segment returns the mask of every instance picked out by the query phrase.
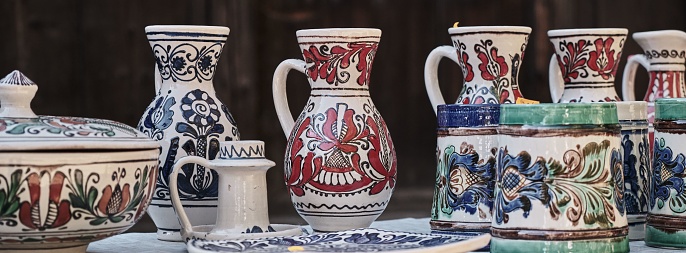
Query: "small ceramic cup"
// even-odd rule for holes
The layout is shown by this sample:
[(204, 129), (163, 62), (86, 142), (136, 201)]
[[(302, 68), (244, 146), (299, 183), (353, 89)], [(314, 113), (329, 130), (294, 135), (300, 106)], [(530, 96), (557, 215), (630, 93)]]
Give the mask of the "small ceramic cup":
[(621, 152), (623, 159), (624, 191), (624, 198), (629, 228), (629, 240), (643, 240), (645, 233), (645, 219), (648, 209), (649, 190), (650, 150), (648, 138), (647, 102), (641, 101), (633, 101), (629, 102), (616, 102), (618, 117), (621, 128)]
[(629, 252), (627, 219), (624, 211), (622, 162), (620, 150), (620, 131), (615, 103), (574, 103), (562, 104), (501, 105), (498, 160), (493, 210), (491, 252)]
[(685, 171), (686, 167), (686, 99), (682, 98), (656, 99), (655, 128), (655, 136), (653, 148), (653, 159), (652, 166), (649, 211), (648, 211), (645, 235), (645, 241), (648, 246), (676, 248), (686, 248), (686, 192), (685, 181), (686, 175)]
[(491, 209), (493, 205), (493, 199), (494, 177), (496, 165), (496, 153), (498, 146), (497, 128), (499, 117), (499, 105), (471, 105), (450, 104), (438, 106), (437, 153), (437, 168), (435, 188), (430, 223), (432, 230), (477, 232), (489, 232), (491, 224)]
[(615, 75), (620, 61), (628, 30), (623, 28), (596, 28), (592, 29), (569, 29), (551, 30), (547, 33), (556, 53), (551, 58), (549, 69), (549, 83), (552, 101), (560, 103), (577, 102), (608, 102), (621, 101), (614, 88)]

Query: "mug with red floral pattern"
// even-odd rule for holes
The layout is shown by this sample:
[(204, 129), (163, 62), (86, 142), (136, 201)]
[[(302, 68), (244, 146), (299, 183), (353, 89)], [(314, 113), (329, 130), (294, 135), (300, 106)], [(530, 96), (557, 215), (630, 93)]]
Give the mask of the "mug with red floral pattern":
[(548, 36), (554, 48), (555, 52), (551, 59), (549, 67), (549, 82), (552, 101), (557, 103), (580, 102), (612, 102), (621, 101), (614, 88), (614, 82), (628, 30), (623, 28), (596, 28), (592, 29), (570, 29), (548, 30)]
[(518, 98), (522, 97), (519, 87), (517, 77), (531, 31), (531, 27), (511, 26), (474, 26), (470, 27), (449, 28), (448, 32), (451, 36), (453, 46), (439, 46), (432, 51), (427, 58), (424, 71), (425, 83), (428, 95), (435, 111), (437, 106), (445, 103), (439, 87), (437, 71), (440, 61), (443, 57), (448, 58), (457, 63), (462, 69), (464, 84), (456, 104), (498, 104), (515, 103)]

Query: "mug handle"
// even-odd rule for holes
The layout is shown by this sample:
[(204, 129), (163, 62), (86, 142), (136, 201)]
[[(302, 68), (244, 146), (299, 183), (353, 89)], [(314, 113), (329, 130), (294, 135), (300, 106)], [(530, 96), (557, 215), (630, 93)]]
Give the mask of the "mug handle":
[(628, 57), (628, 60), (623, 73), (622, 92), (623, 97), (624, 101), (636, 101), (634, 86), (635, 88), (635, 75), (639, 64), (648, 69), (650, 64), (644, 54), (636, 54)]
[(455, 62), (459, 64), (455, 48), (451, 46), (439, 46), (430, 52), (425, 63), (424, 74), (424, 78), (426, 90), (433, 108), (434, 112), (437, 113), (437, 106), (446, 103), (440, 90), (437, 72), (440, 61), (443, 57), (448, 58)]
[(549, 66), (549, 84), (551, 97), (553, 103), (559, 103), (564, 91), (564, 78), (559, 68), (557, 58), (555, 54), (553, 54), (550, 61)]
[(279, 120), (286, 138), (290, 135), (295, 123), (288, 104), (286, 90), (286, 85), (288, 73), (293, 69), (297, 70), (304, 74), (305, 74), (306, 62), (298, 59), (287, 59), (280, 63), (275, 70), (273, 78), (273, 85), (272, 87), (274, 104), (277, 114)]
[(181, 231), (182, 236), (184, 237), (193, 233), (192, 226), (185, 211), (181, 202), (180, 197), (178, 191), (178, 175), (183, 165), (190, 164), (197, 164), (211, 169), (214, 165), (209, 161), (204, 158), (196, 156), (186, 156), (176, 161), (173, 167), (170, 177), (169, 188), (172, 205), (173, 208), (177, 214), (182, 228)]

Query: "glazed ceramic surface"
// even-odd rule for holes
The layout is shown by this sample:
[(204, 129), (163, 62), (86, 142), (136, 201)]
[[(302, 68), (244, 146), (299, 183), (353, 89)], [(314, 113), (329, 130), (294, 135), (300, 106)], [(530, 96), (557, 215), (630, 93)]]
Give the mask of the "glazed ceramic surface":
[(624, 196), (625, 205), (629, 226), (629, 240), (642, 240), (644, 236), (645, 217), (648, 210), (650, 172), (650, 150), (648, 134), (647, 107), (647, 103), (643, 101), (633, 101), (629, 102), (616, 102), (618, 117), (621, 128), (621, 152), (623, 159), (624, 189)]
[[(220, 141), (238, 140), (239, 136), (236, 123), (225, 105), (220, 102), (215, 93), (212, 80), (217, 70), (216, 66), (229, 32), (228, 27), (186, 26), (148, 26), (145, 30), (156, 61), (155, 68), (157, 95), (145, 112), (138, 125), (139, 130), (161, 143), (160, 172), (152, 204), (149, 212), (158, 229), (158, 238), (164, 240), (180, 241), (180, 225), (172, 208), (169, 193), (169, 176), (175, 161), (186, 156), (197, 156), (213, 160), (218, 154)], [(193, 225), (207, 225), (215, 223), (218, 188), (218, 178), (216, 173), (200, 165), (186, 164), (179, 178), (179, 194), (184, 206), (189, 208), (189, 219)]]
[(622, 51), (628, 31), (627, 29), (610, 29), (601, 28), (597, 29), (572, 29), (552, 30), (548, 31), (548, 36), (555, 50), (555, 54), (551, 59), (549, 67), (549, 79), (552, 101), (557, 103), (580, 102), (608, 102), (621, 101), (614, 88), (615, 75), (621, 59)]
[[(267, 199), (266, 171), (276, 164), (264, 157), (264, 143), (260, 141), (229, 141), (220, 143), (219, 159), (207, 160), (201, 157), (190, 156), (179, 159), (175, 164), (171, 175), (170, 188), (172, 204), (179, 217), (182, 228), (181, 233), (186, 241), (197, 238), (217, 240), (224, 239), (242, 239), (281, 236), (299, 235), (303, 233), (299, 226), (290, 226), (284, 225), (272, 227), (269, 221)], [(219, 178), (218, 209), (223, 211), (217, 212), (216, 225), (192, 226), (184, 208), (178, 192), (178, 176), (184, 165), (190, 163), (195, 163), (217, 172)]]
[(586, 104), (573, 104), (501, 105), (500, 133), (492, 229), (493, 239), (490, 246), (492, 252), (557, 252), (561, 250), (567, 252), (628, 252), (628, 231), (624, 200), (624, 188), (620, 136), (615, 104)]
[(629, 101), (636, 100), (634, 79), (639, 65), (646, 69), (649, 75), (649, 80), (648, 89), (643, 99), (648, 102), (649, 139), (651, 147), (654, 133), (653, 127), (655, 107), (654, 101), (659, 98), (678, 98), (686, 96), (686, 86), (684, 82), (684, 76), (686, 56), (686, 32), (675, 30), (663, 30), (661, 31), (654, 31), (634, 33), (633, 38), (641, 47), (645, 52), (645, 54), (630, 55), (624, 70), (622, 91), (624, 100)]
[(441, 104), (446, 104), (439, 88), (437, 72), (440, 61), (443, 57), (449, 58), (458, 64), (462, 69), (464, 84), (456, 103), (461, 104), (494, 104), (515, 103), (522, 95), (519, 89), (518, 78), (519, 69), (523, 58), (531, 28), (527, 27), (505, 26), (481, 26), (477, 27), (466, 27), (452, 28), (448, 30), (452, 40), (453, 46), (439, 46), (430, 53), (426, 61), (424, 74), (426, 88), (434, 110)]
[(499, 105), (438, 105), (437, 160), (435, 190), (431, 212), (431, 228), (435, 230), (490, 232), (491, 217), (493, 202), (493, 193), (495, 182), (496, 156), (498, 145), (497, 129), (499, 117)]
[(0, 81), (0, 249), (14, 252), (85, 252), (88, 243), (124, 232), (142, 217), (150, 202), (157, 172), (159, 145), (134, 129), (121, 123), (106, 120), (70, 117), (38, 116), (30, 109), (30, 102), (37, 89), (36, 84), (16, 70)]
[[(286, 60), (276, 68), (273, 83), (273, 94), (277, 113), (284, 132), (288, 137), (284, 166), (286, 183), (294, 206), (298, 212), (316, 231), (337, 231), (355, 228), (368, 227), (383, 211), (387, 205), (396, 183), (396, 156), (391, 137), (385, 123), (369, 96), (369, 76), (381, 33), (378, 29), (345, 29), (325, 29), (301, 30), (296, 33), (304, 60)], [(286, 97), (285, 80), (290, 69), (304, 73), (310, 83), (311, 93), (304, 109), (295, 122), (291, 116)]]
[(684, 175), (684, 170), (686, 166), (686, 160), (683, 156), (686, 152), (686, 126), (684, 122), (686, 118), (686, 99), (657, 99), (656, 104), (655, 137), (653, 148), (653, 164), (651, 176), (651, 183), (649, 209), (647, 219), (645, 239), (647, 246), (686, 248), (686, 193)]
[(212, 241), (202, 240), (191, 240), (188, 244), (188, 251), (192, 253), (237, 252), (347, 252), (451, 252), (455, 253), (476, 250), (485, 246), (490, 238), (488, 234), (474, 237), (435, 235), (401, 232), (394, 232), (367, 228), (330, 233), (316, 234), (304, 236), (269, 238), (253, 240)]

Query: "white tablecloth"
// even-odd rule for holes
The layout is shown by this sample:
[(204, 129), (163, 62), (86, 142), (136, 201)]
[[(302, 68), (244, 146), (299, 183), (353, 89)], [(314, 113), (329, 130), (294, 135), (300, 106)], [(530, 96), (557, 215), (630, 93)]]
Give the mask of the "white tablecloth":
[[(126, 233), (95, 242), (89, 245), (87, 252), (92, 253), (186, 253), (187, 251), (184, 243), (178, 242), (169, 242), (157, 240), (155, 233)], [(379, 221), (372, 224), (372, 227), (392, 231), (400, 231), (424, 233), (430, 233), (428, 218), (419, 219), (411, 218), (393, 220)], [(635, 241), (630, 243), (631, 253), (643, 253), (686, 252), (683, 250), (672, 250), (647, 247), (643, 241)]]

